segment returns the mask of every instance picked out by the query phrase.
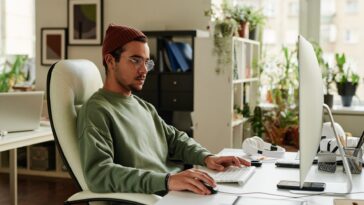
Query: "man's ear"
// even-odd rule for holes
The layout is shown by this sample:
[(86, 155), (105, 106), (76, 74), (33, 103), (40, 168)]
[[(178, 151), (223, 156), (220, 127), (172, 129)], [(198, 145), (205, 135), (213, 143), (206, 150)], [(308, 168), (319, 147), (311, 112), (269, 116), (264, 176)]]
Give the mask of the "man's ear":
[(104, 58), (108, 68), (109, 68), (113, 69), (115, 65), (116, 61), (115, 63), (115, 58), (110, 54), (106, 54)]

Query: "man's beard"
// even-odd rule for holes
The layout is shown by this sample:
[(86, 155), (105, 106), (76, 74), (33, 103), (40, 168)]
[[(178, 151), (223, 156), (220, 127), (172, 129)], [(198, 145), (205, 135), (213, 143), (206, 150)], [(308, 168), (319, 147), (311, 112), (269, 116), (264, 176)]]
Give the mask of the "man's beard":
[(118, 80), (118, 84), (123, 87), (127, 90), (130, 90), (132, 92), (140, 92), (142, 89), (144, 85), (146, 79), (147, 78), (142, 75), (139, 76), (135, 78), (136, 81), (143, 80), (144, 80), (144, 82), (142, 86), (141, 85), (141, 89), (140, 86), (133, 86), (132, 84), (128, 85), (123, 84), (122, 82)]

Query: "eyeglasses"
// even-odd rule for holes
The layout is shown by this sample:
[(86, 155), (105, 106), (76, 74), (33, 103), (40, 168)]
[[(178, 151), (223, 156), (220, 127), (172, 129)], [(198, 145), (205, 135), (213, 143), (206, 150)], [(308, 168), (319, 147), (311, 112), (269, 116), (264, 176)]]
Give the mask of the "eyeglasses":
[(147, 59), (149, 60), (144, 60), (144, 58), (135, 56), (130, 56), (132, 57), (128, 57), (128, 59), (133, 65), (134, 63), (134, 65), (136, 69), (141, 69), (143, 65), (144, 66), (146, 67), (148, 72), (152, 70), (153, 69), (155, 65), (153, 60)]

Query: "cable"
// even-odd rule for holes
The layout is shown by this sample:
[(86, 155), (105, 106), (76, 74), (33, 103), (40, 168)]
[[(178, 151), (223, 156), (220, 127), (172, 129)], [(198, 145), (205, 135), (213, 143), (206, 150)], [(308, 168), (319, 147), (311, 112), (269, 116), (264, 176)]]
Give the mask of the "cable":
[[(273, 196), (288, 198), (296, 199), (308, 197), (315, 196), (323, 196), (332, 194), (334, 193), (323, 193), (323, 192), (315, 194), (307, 194), (299, 196), (289, 196), (285, 195), (275, 194), (264, 192), (246, 192), (236, 193), (221, 191), (217, 191), (220, 193), (232, 195), (237, 196), (250, 195), (255, 194), (259, 194)], [(363, 194), (364, 194), (364, 191), (360, 191), (358, 192), (354, 192), (348, 193), (348, 195)]]

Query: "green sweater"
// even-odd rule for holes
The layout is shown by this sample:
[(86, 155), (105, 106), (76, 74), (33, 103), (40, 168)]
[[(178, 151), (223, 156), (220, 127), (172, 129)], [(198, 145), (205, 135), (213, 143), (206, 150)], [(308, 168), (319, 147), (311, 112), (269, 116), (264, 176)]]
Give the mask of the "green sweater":
[(96, 192), (127, 192), (154, 193), (162, 191), (166, 191), (165, 180), (167, 173), (175, 173), (181, 171), (181, 167), (172, 162), (171, 160), (181, 160), (186, 163), (191, 164), (203, 165), (204, 158), (212, 153), (202, 147), (186, 134), (167, 124), (161, 119), (153, 106), (149, 103), (133, 95), (126, 97), (119, 94), (100, 89), (84, 104), (78, 114), (77, 123), (78, 138), (79, 143), (82, 167), (86, 182), (90, 190)]

